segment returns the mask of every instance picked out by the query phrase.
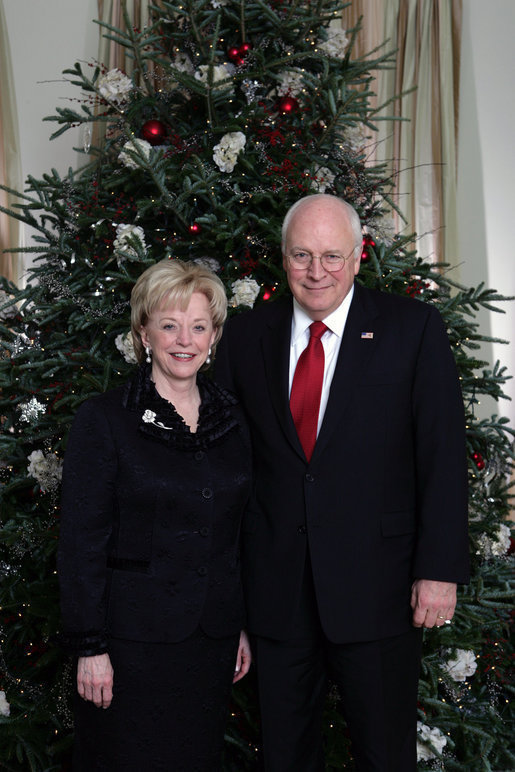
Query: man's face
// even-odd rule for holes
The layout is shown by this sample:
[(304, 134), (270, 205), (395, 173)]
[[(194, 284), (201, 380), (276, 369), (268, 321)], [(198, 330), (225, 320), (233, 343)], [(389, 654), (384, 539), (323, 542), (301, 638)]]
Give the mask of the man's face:
[[(287, 231), (283, 264), (291, 291), (299, 304), (313, 320), (322, 320), (339, 306), (353, 285), (354, 278), (360, 268), (360, 256), (354, 259), (353, 250), (356, 245), (354, 235), (345, 210), (338, 201), (319, 199), (305, 202), (293, 215)], [(319, 258), (325, 255), (339, 255), (347, 258), (342, 268), (335, 272), (328, 272), (323, 266)], [(309, 267), (305, 269), (294, 268), (288, 261), (288, 256), (301, 251), (314, 257)]]

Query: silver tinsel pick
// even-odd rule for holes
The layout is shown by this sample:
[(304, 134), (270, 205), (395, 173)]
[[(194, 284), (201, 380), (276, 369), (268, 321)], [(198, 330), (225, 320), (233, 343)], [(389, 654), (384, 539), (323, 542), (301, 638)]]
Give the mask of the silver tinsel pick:
[(34, 397), (27, 403), (22, 403), (19, 405), (21, 412), (20, 420), (27, 422), (36, 422), (40, 414), (44, 414), (46, 410), (45, 406), (41, 403)]
[(261, 88), (261, 84), (256, 80), (244, 79), (241, 84), (241, 88), (245, 95), (248, 105), (257, 100), (257, 91)]
[(19, 355), (23, 350), (31, 347), (32, 343), (29, 337), (25, 333), (21, 333), (16, 335), (12, 348), (12, 355), (15, 356)]

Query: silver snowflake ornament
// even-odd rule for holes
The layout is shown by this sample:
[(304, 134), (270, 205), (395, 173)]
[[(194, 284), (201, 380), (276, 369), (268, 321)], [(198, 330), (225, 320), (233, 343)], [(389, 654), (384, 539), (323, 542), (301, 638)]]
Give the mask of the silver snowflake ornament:
[(40, 414), (44, 414), (47, 408), (34, 397), (28, 403), (22, 403), (19, 405), (21, 412), (20, 420), (27, 422), (36, 422)]

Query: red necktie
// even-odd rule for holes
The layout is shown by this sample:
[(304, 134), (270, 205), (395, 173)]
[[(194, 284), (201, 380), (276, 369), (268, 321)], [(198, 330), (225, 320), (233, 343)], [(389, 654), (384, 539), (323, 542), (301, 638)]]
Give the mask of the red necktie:
[(328, 328), (323, 322), (317, 321), (310, 325), (310, 339), (308, 345), (304, 350), (298, 360), (294, 375), (290, 397), (290, 408), (299, 439), (309, 462), (311, 458), (316, 441), (318, 420), (323, 381), (325, 357), (321, 337)]

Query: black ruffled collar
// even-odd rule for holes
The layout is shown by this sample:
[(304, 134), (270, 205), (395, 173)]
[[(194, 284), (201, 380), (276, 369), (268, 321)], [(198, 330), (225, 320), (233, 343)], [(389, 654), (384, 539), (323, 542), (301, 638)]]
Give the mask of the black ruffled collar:
[(237, 402), (233, 396), (199, 372), (197, 379), (201, 399), (197, 431), (193, 434), (172, 404), (159, 395), (150, 377), (151, 367), (146, 364), (142, 364), (132, 379), (126, 384), (123, 401), (124, 406), (135, 412), (141, 411), (140, 431), (144, 434), (166, 444), (185, 450), (196, 450), (206, 448), (218, 443), (228, 433), (239, 425), (231, 409)]

